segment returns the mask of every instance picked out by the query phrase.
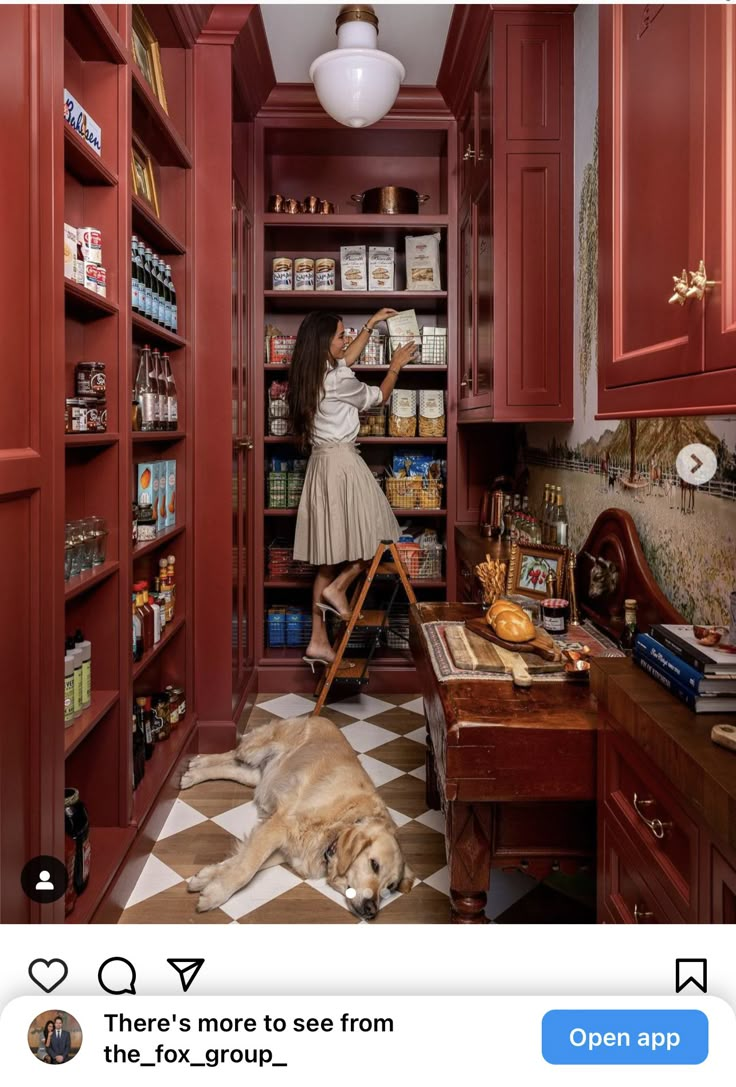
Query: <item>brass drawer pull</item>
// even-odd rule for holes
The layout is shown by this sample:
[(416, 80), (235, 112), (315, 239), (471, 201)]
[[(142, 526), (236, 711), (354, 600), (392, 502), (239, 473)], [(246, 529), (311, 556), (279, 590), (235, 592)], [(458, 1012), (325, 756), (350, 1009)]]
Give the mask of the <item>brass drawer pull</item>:
[(672, 822), (664, 822), (657, 818), (651, 820), (641, 811), (641, 807), (645, 807), (654, 803), (653, 799), (640, 800), (636, 791), (633, 797), (633, 807), (637, 814), (648, 827), (656, 838), (662, 840), (665, 835), (665, 831), (672, 828)]
[(637, 924), (644, 922), (653, 917), (653, 913), (644, 909), (643, 907), (640, 908), (638, 904), (635, 904), (633, 910), (634, 921)]

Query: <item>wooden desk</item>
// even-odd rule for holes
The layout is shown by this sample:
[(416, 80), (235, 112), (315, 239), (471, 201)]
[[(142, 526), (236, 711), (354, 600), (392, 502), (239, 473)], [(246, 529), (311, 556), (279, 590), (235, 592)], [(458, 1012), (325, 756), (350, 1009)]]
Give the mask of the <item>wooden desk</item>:
[(595, 702), (587, 686), (538, 683), (525, 690), (516, 689), (511, 682), (478, 681), (437, 681), (420, 626), (430, 621), (462, 619), (481, 613), (474, 604), (419, 603), (411, 608), (411, 649), (421, 682), (427, 725), (427, 795), (430, 806), (445, 810), (453, 922), (483, 924), (491, 867), (520, 869), (540, 879), (554, 871), (573, 872), (592, 864), (595, 853), (596, 739), (597, 718)]

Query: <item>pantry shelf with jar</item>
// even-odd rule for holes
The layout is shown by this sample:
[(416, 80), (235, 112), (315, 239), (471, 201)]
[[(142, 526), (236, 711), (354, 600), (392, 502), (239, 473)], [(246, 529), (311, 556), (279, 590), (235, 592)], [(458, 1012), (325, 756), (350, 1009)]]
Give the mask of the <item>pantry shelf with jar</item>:
[[(19, 678), (19, 693), (6, 708), (18, 722), (22, 743), (8, 745), (2, 773), (23, 784), (23, 805), (30, 814), (8, 860), (20, 871), (27, 857), (68, 853), (68, 795), (76, 795), (75, 812), (87, 860), (66, 901), (38, 906), (13, 891), (3, 898), (2, 921), (84, 922), (114, 915), (116, 906), (109, 894), (136, 837), (155, 835), (171, 804), (164, 786), (191, 741), (197, 721), (192, 675), (192, 492), (191, 299), (194, 243), (193, 190), (193, 32), (171, 6), (83, 5), (19, 6), (4, 13), (3, 62), (14, 83), (9, 135), (22, 150), (5, 177), (14, 212), (8, 220), (11, 240), (22, 252), (16, 296), (2, 313), (9, 353), (28, 360), (24, 379), (3, 372), (8, 406), (0, 405), (2, 444), (23, 454), (5, 461), (0, 487), (8, 581), (2, 595), (19, 619), (17, 650), (3, 642), (5, 662)], [(177, 409), (155, 431), (137, 431), (132, 399), (142, 349), (147, 344), (160, 356), (168, 409), (170, 381)], [(158, 314), (133, 309), (131, 227), (156, 259)], [(156, 470), (161, 500), (154, 523), (150, 510), (132, 524), (131, 499), (136, 496), (137, 464), (167, 464), (166, 478)], [(158, 613), (155, 643), (133, 646), (132, 591), (143, 580), (152, 589), (145, 620)], [(161, 735), (152, 756), (140, 760), (140, 736), (132, 727), (137, 696), (152, 699), (151, 718)], [(156, 46), (156, 89), (138, 67), (132, 34), (144, 19)], [(0, 803), (0, 824), (10, 826), (10, 817)]]
[[(375, 476), (383, 481), (401, 527), (407, 564), (420, 554), (426, 557), (410, 580), (421, 598), (444, 600), (448, 587), (446, 525), (454, 515), (454, 497), (441, 479), (418, 484), (426, 493), (412, 492), (413, 480), (389, 479), (396, 459), (404, 450), (409, 473), (421, 462), (423, 471), (455, 473), (455, 403), (446, 393), (454, 374), (455, 309), (456, 211), (455, 177), (449, 165), (454, 152), (455, 122), (438, 99), (430, 117), (402, 118), (400, 110), (361, 133), (346, 130), (318, 111), (312, 116), (269, 115), (270, 101), (254, 124), (255, 173), (254, 270), (251, 299), (254, 369), (262, 368), (263, 409), (255, 412), (255, 479), (265, 480), (263, 507), (255, 506), (254, 567), (263, 572), (263, 589), (257, 596), (253, 626), (260, 690), (310, 691), (314, 684), (301, 660), (310, 633), (312, 569), (292, 560), (294, 527), (307, 455), (298, 450), (287, 432), (285, 414), (274, 400), (286, 386), (291, 351), (301, 320), (315, 309), (340, 314), (350, 339), (381, 306), (416, 314), (416, 343), (425, 357), (403, 368), (399, 386), (408, 396), (408, 416), (395, 430), (388, 407), (363, 420), (356, 443)], [(365, 214), (358, 199), (366, 190), (395, 180), (425, 195), (419, 214)], [(408, 612), (405, 618), (407, 640), (391, 636), (373, 660), (372, 672), (383, 691), (401, 690), (413, 674), (408, 651)], [(369, 348), (354, 368), (361, 381), (380, 385), (396, 345), (384, 325), (373, 333)], [(429, 238), (435, 264), (425, 270), (427, 289), (412, 289), (411, 247), (421, 238)], [(326, 214), (275, 212), (279, 194), (301, 198), (305, 191), (316, 194), (304, 200), (304, 208), (327, 208)], [(419, 401), (425, 390), (439, 409), (428, 435), (420, 429)], [(378, 578), (367, 607), (378, 607), (389, 585)], [(360, 635), (357, 631), (347, 652), (361, 653)], [(357, 252), (357, 267), (349, 265), (352, 250)]]

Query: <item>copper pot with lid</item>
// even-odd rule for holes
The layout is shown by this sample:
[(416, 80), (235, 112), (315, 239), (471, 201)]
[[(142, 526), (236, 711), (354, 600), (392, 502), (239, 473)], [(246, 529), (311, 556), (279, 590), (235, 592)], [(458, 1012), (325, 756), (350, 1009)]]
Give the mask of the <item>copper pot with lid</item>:
[(406, 187), (394, 186), (383, 186), (369, 189), (359, 194), (354, 194), (350, 197), (354, 203), (361, 205), (362, 212), (366, 214), (418, 214), (422, 204), (430, 199), (429, 195), (421, 195), (415, 190)]

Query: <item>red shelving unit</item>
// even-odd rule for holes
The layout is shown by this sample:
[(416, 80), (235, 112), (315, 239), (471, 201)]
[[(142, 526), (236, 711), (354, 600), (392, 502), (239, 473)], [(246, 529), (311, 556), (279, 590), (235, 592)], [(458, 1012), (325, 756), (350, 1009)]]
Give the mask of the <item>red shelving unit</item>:
[[(253, 286), (254, 329), (251, 348), (256, 366), (262, 356), (265, 326), (274, 326), (285, 334), (295, 334), (304, 315), (317, 308), (341, 314), (347, 327), (358, 327), (367, 316), (383, 306), (416, 310), (421, 324), (448, 327), (447, 342), (452, 345), (455, 332), (456, 205), (453, 120), (422, 120), (417, 125), (380, 122), (358, 138), (325, 118), (308, 120), (297, 115), (258, 119), (255, 134), (255, 239), (256, 265)], [(340, 287), (340, 246), (350, 244), (383, 244), (395, 247), (395, 291), (386, 292), (352, 291), (276, 291), (271, 288), (272, 261), (281, 256), (329, 257), (336, 260), (336, 281)], [(266, 675), (258, 681), (261, 690), (307, 690), (312, 682), (301, 662), (301, 651), (268, 647), (267, 609), (293, 602), (287, 592), (301, 589), (298, 598), (307, 607), (311, 579), (263, 577), (262, 605), (253, 618), (255, 656)], [(387, 171), (390, 161), (392, 176), (402, 176), (402, 183), (430, 195), (421, 215), (365, 215), (345, 202), (345, 195), (382, 183), (376, 176)], [(453, 398), (447, 398), (447, 438), (360, 437), (356, 440), (371, 468), (387, 464), (394, 449), (434, 450), (448, 465), (448, 480), (454, 472), (455, 420)], [(406, 284), (404, 250), (406, 235), (439, 233), (443, 291), (406, 291)], [(266, 425), (269, 382), (288, 377), (288, 367), (263, 364), (264, 409), (257, 415), (255, 479), (264, 479), (270, 455), (298, 456), (292, 439), (268, 434)], [(267, 546), (273, 538), (292, 540), (296, 509), (256, 509), (255, 570), (267, 570)], [(318, 192), (338, 205), (338, 215), (286, 215), (265, 212), (270, 192)], [(402, 372), (401, 382), (408, 388), (447, 388), (455, 373), (452, 349), (448, 347), (447, 366), (411, 365)], [(447, 509), (394, 510), (399, 522), (417, 521), (449, 537)], [(396, 650), (378, 655), (371, 670), (387, 670), (407, 657)], [(445, 577), (415, 582), (416, 591), (442, 595), (448, 586)], [(362, 381), (381, 382), (389, 366), (355, 366)]]

